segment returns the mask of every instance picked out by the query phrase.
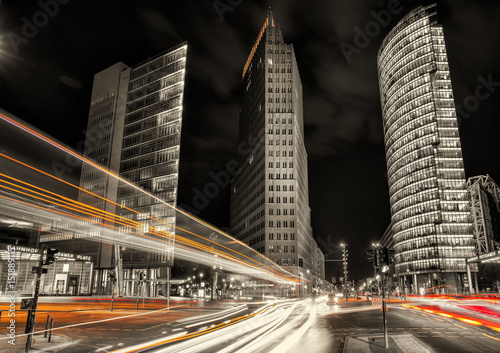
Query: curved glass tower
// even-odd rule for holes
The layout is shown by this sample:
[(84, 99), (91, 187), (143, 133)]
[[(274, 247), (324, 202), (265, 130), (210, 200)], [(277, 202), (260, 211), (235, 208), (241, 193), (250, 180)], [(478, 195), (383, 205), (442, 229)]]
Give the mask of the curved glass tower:
[(408, 14), (393, 28), (384, 40), (378, 54), (378, 70), (385, 140), (392, 223), (392, 232), (394, 236), (396, 273), (412, 284), (414, 291), (438, 287), (453, 290), (465, 289), (470, 281), (466, 277), (466, 258), (475, 255), (469, 207), (466, 197), (466, 183), (457, 120), (442, 26), (436, 23), (436, 7), (432, 6), (419, 7)]

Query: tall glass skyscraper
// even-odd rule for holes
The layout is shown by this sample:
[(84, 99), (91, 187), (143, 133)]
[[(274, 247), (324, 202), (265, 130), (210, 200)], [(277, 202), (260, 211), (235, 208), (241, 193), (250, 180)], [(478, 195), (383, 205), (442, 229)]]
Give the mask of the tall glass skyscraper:
[[(80, 192), (79, 201), (138, 223), (112, 222), (95, 218), (90, 220), (97, 223), (107, 223), (126, 234), (143, 234), (150, 238), (159, 238), (164, 245), (158, 247), (157, 251), (141, 251), (140, 237), (137, 236), (136, 248), (121, 252), (121, 246), (114, 246), (109, 242), (87, 240), (99, 240), (99, 234), (87, 234), (84, 239), (70, 239), (72, 251), (93, 256), (96, 265), (95, 292), (101, 292), (101, 286), (110, 288), (106, 278), (106, 270), (117, 268), (120, 288), (127, 294), (133, 293), (139, 269), (146, 280), (147, 294), (152, 295), (158, 293), (157, 280), (160, 276), (160, 269), (173, 266), (173, 245), (176, 219), (174, 209), (162, 203), (165, 202), (176, 207), (179, 165), (180, 143), (187, 46), (185, 42), (133, 67), (118, 63), (95, 75), (90, 108), (84, 156), (92, 160), (153, 196), (148, 195), (89, 165), (83, 164), (80, 186), (96, 195)], [(59, 249), (64, 249), (64, 244), (58, 244)], [(101, 197), (117, 204), (105, 201)]]
[[(317, 270), (324, 267), (323, 257), (312, 235), (308, 189), (307, 156), (304, 143), (304, 129), (302, 101), (302, 87), (293, 46), (284, 42), (280, 28), (276, 26), (270, 9), (244, 67), (241, 87), (242, 91), (239, 122), (239, 159), (240, 169), (232, 181), (231, 204), (231, 234), (249, 245), (289, 271), (298, 275), (309, 276), (324, 276), (324, 271)], [(299, 271), (301, 264), (304, 271)]]
[(389, 190), (395, 253), (396, 274), (403, 277), (416, 290), (431, 288), (437, 285), (450, 286), (452, 291), (464, 289), (471, 282), (466, 276), (466, 258), (475, 254), (462, 153), (443, 30), (437, 22), (436, 6), (426, 7), (418, 7), (403, 18), (390, 32), (384, 40), (378, 54), (378, 70), (385, 140)]

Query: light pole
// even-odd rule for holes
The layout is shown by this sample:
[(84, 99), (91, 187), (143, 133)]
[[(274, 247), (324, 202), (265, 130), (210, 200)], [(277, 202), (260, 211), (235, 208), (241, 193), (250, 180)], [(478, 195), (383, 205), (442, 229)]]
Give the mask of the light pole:
[(191, 308), (193, 304), (193, 298), (195, 286), (195, 278), (197, 277), (193, 276), (192, 275), (191, 284), (192, 282), (191, 291)]
[(346, 307), (348, 306), (349, 292), (347, 281), (348, 275), (348, 255), (347, 244), (343, 243), (341, 245), (343, 252), (343, 258), (342, 256), (343, 263), (344, 279), (346, 298)]
[[(200, 282), (199, 293), (200, 293), (202, 286), (202, 279), (204, 275), (203, 273), (200, 273)], [(205, 295), (202, 296), (205, 297)], [(203, 293), (205, 294), (204, 291)]]
[(380, 290), (378, 272), (379, 266), (378, 249), (380, 248), (380, 244), (378, 244), (372, 243), (372, 247), (374, 255), (374, 276), (377, 282), (377, 293), (380, 297)]

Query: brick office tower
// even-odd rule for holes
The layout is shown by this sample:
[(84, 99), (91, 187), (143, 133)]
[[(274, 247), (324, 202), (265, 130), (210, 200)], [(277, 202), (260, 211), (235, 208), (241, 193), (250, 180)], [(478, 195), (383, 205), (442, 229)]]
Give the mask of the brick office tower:
[(242, 91), (239, 121), (239, 156), (240, 172), (232, 179), (231, 202), (231, 233), (236, 237), (289, 271), (303, 278), (301, 288), (309, 292), (319, 279), (324, 279), (324, 258), (313, 237), (310, 216), (308, 185), (307, 158), (304, 142), (304, 129), (302, 99), (302, 87), (293, 46), (284, 42), (280, 28), (276, 26), (270, 9), (244, 68), (241, 86)]

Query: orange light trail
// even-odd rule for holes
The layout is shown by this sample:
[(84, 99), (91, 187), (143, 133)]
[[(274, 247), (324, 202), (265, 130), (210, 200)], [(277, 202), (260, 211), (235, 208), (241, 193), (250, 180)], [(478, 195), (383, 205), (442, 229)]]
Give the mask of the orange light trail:
[[(433, 313), (450, 319), (454, 319), (469, 325), (478, 326), (484, 326), (495, 331), (500, 332), (500, 324), (486, 319), (482, 319), (470, 316), (463, 315), (454, 313), (453, 315), (450, 313), (439, 310), (435, 310)], [(416, 305), (403, 304), (402, 306), (405, 308), (423, 311), (429, 312), (429, 313), (433, 310), (426, 309), (423, 307)], [(457, 326), (466, 329), (466, 328), (459, 325), (455, 324)]]
[[(181, 210), (151, 194), (130, 182), (122, 178), (118, 175), (91, 161), (43, 135), (24, 125), (0, 113), (0, 118), (20, 129), (65, 152), (83, 162), (88, 164), (110, 176), (118, 180), (148, 196), (164, 205), (171, 208), (193, 220), (231, 239), (235, 242), (254, 252), (264, 260), (274, 264), (271, 260), (253, 249), (246, 244), (232, 237), (226, 233), (221, 231), (200, 219), (186, 212)], [(122, 206), (116, 203), (99, 196), (53, 176), (49, 174), (3, 154), (1, 156), (50, 177), (78, 189), (118, 206), (138, 214), (138, 212)], [(279, 277), (286, 278), (293, 278), (294, 281), (299, 281), (295, 275), (283, 269), (287, 276), (280, 275)], [(100, 216), (106, 212), (102, 210), (93, 212), (98, 212)], [(69, 216), (87, 221), (89, 219), (84, 219), (69, 215)], [(88, 209), (89, 205), (79, 204)], [(111, 217), (119, 219), (119, 216), (114, 215)], [(44, 209), (51, 212), (57, 212), (50, 209)], [(238, 255), (244, 255), (236, 251)], [(125, 222), (132, 222), (127, 219)], [(271, 271), (276, 273), (276, 269)], [(101, 222), (96, 224), (103, 225)], [(259, 263), (252, 259), (249, 260)], [(34, 197), (32, 194), (30, 197)], [(68, 215), (64, 213), (60, 214)], [(156, 220), (161, 222), (161, 220)], [(115, 227), (110, 227), (115, 229)]]
[[(76, 153), (56, 142), (39, 133), (16, 121), (0, 113), (0, 118), (13, 125), (23, 130), (49, 144), (69, 154), (83, 162), (92, 166), (110, 176), (120, 181), (159, 202), (171, 208), (193, 220), (219, 233), (224, 235), (237, 242), (248, 249), (255, 252), (255, 250), (250, 247), (246, 244), (234, 238), (228, 234), (216, 228), (202, 220), (186, 212), (179, 209), (157, 197), (149, 193), (130, 182), (122, 178), (118, 175), (95, 163)], [(285, 270), (283, 270), (289, 277), (296, 278), (298, 282), (299, 280), (297, 276)], [(268, 261), (274, 264), (270, 259), (257, 252), (256, 253), (266, 261)]]
[[(140, 225), (140, 223), (96, 208), (73, 200), (9, 176), (0, 173), (0, 175), (23, 184), (70, 201), (71, 202), (61, 201), (54, 197), (47, 196), (39, 192), (31, 190), (25, 187), (0, 179), (1, 182), (29, 192), (25, 192), (1, 185), (5, 189), (46, 202), (80, 213), (91, 216), (97, 216), (106, 221), (110, 221), (125, 226), (131, 226), (137, 229)], [(177, 235), (177, 240), (187, 245), (191, 248), (197, 248), (209, 253), (216, 254), (229, 260), (239, 263), (257, 270), (263, 269), (248, 262), (241, 260), (234, 256), (220, 250), (216, 250), (206, 245), (188, 239), (181, 236)], [(275, 270), (268, 266), (264, 266), (270, 270), (270, 274), (290, 281), (294, 281), (294, 279), (285, 277)], [(210, 240), (213, 243), (257, 263), (259, 266), (261, 264), (245, 255)], [(153, 231), (148, 232), (162, 238), (168, 238), (164, 234)], [(158, 239), (139, 233), (133, 233), (136, 235), (154, 240)], [(198, 234), (179, 228), (181, 230), (198, 237), (207, 240)], [(69, 215), (82, 220), (88, 221), (88, 218), (77, 217), (67, 213), (59, 212), (62, 214)], [(93, 221), (92, 224), (104, 225), (104, 223)], [(77, 203), (77, 207), (71, 207), (73, 203)], [(48, 211), (55, 211), (49, 208), (43, 208)], [(118, 230), (118, 227), (111, 227)], [(190, 249), (187, 246), (182, 248)], [(42, 195), (42, 198), (36, 195)]]
[(111, 352), (131, 353), (138, 352), (144, 351), (143, 350), (171, 343), (196, 337), (216, 331), (233, 325), (242, 322), (268, 310), (267, 308), (247, 315), (240, 316), (223, 323), (214, 326), (201, 331), (191, 332), (193, 333), (188, 333), (182, 336), (169, 339), (142, 346), (138, 348), (133, 348), (129, 350), (120, 349)]

